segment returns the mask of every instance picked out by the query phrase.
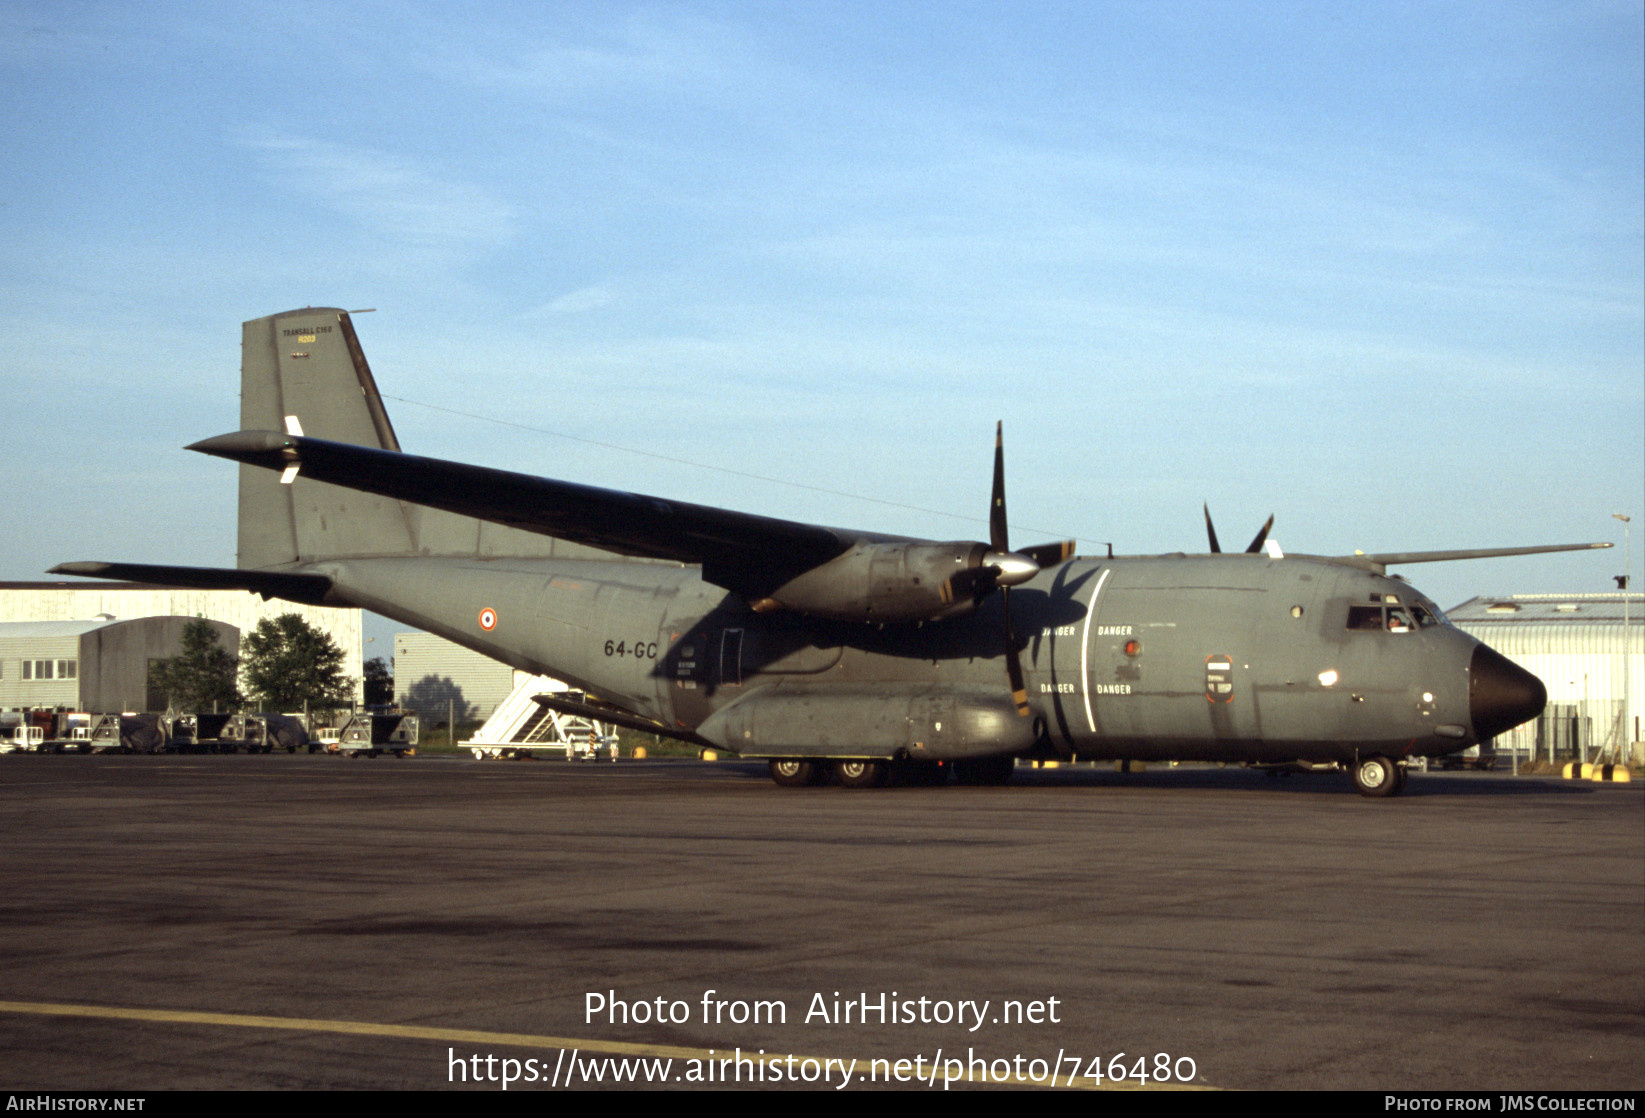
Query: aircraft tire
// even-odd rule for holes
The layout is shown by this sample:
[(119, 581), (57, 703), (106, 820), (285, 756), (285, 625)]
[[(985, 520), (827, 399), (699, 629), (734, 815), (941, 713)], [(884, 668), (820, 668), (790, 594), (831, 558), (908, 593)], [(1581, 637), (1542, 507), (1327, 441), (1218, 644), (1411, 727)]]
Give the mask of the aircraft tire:
[(1397, 794), (1403, 784), (1398, 764), (1385, 757), (1377, 755), (1360, 759), (1353, 767), (1352, 774), (1355, 789), (1362, 795), (1370, 797), (1387, 797)]
[(783, 787), (802, 787), (817, 783), (817, 764), (804, 758), (778, 758), (770, 760), (768, 764), (771, 777), (776, 784)]
[(884, 762), (852, 759), (834, 762), (834, 774), (836, 781), (844, 788), (868, 788), (877, 787), (885, 783), (888, 773), (888, 767)]
[(1011, 780), (1015, 765), (1014, 758), (1009, 756), (954, 761), (953, 767), (955, 783), (971, 786), (998, 786), (1006, 784)]

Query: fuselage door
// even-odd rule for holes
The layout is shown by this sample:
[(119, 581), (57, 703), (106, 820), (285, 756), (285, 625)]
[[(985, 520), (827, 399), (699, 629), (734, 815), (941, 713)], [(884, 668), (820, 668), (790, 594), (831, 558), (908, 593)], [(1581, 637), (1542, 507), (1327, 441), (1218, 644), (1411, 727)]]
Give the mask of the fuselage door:
[(724, 686), (740, 686), (742, 682), (742, 650), (744, 631), (741, 627), (722, 631), (720, 651), (719, 685)]

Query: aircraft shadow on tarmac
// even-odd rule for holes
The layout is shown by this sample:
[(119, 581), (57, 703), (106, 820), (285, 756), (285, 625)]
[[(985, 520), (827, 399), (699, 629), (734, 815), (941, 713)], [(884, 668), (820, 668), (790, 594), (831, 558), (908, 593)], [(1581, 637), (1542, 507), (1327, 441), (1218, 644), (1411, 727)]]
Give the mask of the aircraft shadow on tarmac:
[[(1308, 795), (1350, 794), (1353, 790), (1342, 772), (1268, 772), (1239, 768), (1185, 768), (1153, 767), (1145, 771), (1119, 772), (1106, 765), (1100, 768), (1017, 769), (1010, 784), (986, 790), (992, 792), (1075, 786), (1095, 790), (1199, 790), (1265, 794)], [(1592, 795), (1602, 791), (1591, 781), (1565, 780), (1550, 776), (1516, 777), (1506, 774), (1462, 773), (1417, 773), (1406, 789), (1407, 796), (1543, 796)], [(766, 776), (763, 767), (732, 763), (752, 779)], [(849, 794), (849, 790), (823, 787), (818, 794)], [(902, 790), (939, 792), (943, 790), (907, 785)]]

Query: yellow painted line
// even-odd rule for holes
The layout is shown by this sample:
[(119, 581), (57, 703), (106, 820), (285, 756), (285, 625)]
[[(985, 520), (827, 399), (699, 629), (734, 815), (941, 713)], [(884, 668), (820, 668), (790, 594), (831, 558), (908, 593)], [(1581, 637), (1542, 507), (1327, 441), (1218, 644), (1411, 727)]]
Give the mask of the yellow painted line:
[[(590, 1054), (665, 1058), (711, 1062), (733, 1060), (731, 1050), (703, 1049), (515, 1033), (323, 1019), (313, 1019), (192, 1011), (50, 1003), (0, 1001), (0, 1013), (284, 1030), (526, 1048), (566, 1050)], [(1139, 1084), (1128, 1081), (1095, 1085), (1088, 1079), (1073, 1080), (1061, 1075), (1046, 1083), (1023, 1077), (1003, 1079), (967, 1075), (947, 1081), (1002, 1086), (1061, 1087), (1083, 1089), (1206, 1089), (1192, 1084)], [(852, 1065), (852, 1059), (791, 1055), (795, 1062), (810, 1060), (832, 1067)], [(763, 1055), (742, 1051), (743, 1060), (789, 1060), (790, 1054), (766, 1050)], [(853, 1082), (879, 1086), (883, 1081), (868, 1081), (861, 1071), (853, 1072)], [(870, 1060), (857, 1059), (856, 1068), (871, 1067)], [(921, 1067), (930, 1068), (930, 1060), (922, 1060)], [(899, 1060), (891, 1058), (889, 1063), (895, 1067)]]

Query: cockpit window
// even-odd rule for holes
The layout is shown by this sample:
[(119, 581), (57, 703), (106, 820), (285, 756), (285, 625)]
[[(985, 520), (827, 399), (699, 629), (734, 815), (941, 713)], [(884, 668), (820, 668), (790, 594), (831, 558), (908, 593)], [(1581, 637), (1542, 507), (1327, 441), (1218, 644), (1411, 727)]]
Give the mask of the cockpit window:
[(1385, 628), (1382, 606), (1376, 606), (1356, 606), (1350, 607), (1347, 627), (1351, 630), (1379, 631)]
[(1379, 604), (1355, 605), (1349, 608), (1347, 629), (1358, 631), (1382, 631), (1400, 633), (1433, 627), (1444, 623), (1443, 615), (1433, 603), (1425, 599), (1409, 604), (1403, 603), (1394, 595), (1373, 595)]
[(1445, 616), (1438, 606), (1430, 600), (1421, 596), (1417, 596), (1412, 611), (1417, 615), (1418, 623), (1424, 628), (1448, 623)]

